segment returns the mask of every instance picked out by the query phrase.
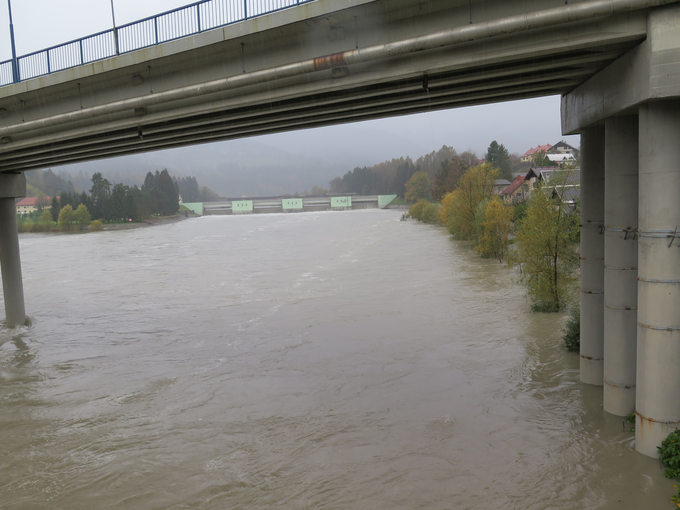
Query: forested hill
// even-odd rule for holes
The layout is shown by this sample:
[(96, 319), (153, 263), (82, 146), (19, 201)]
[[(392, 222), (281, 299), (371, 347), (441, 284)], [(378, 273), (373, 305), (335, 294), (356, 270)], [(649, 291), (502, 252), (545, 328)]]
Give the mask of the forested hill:
[[(354, 193), (362, 195), (375, 194), (396, 194), (404, 198), (407, 183), (416, 172), (425, 172), (433, 186), (432, 192), (435, 196), (435, 188), (440, 187), (440, 191), (453, 184), (466, 170), (486, 161), (498, 170), (499, 177), (512, 181), (512, 172), (517, 172), (527, 168), (530, 163), (523, 163), (517, 155), (511, 155), (505, 147), (494, 140), (490, 144), (482, 159), (478, 158), (477, 154), (469, 150), (461, 153), (449, 146), (444, 145), (437, 151), (433, 151), (420, 157), (414, 161), (409, 157), (394, 159), (368, 167), (358, 167), (342, 176), (334, 178), (330, 183), (330, 191), (336, 193)], [(445, 184), (445, 180), (451, 181)]]
[(316, 185), (327, 189), (329, 180), (345, 171), (348, 167), (336, 162), (292, 153), (249, 139), (223, 143), (207, 144), (105, 160), (69, 165), (52, 169), (55, 173), (72, 182), (78, 190), (88, 190), (91, 185), (89, 180), (93, 174), (99, 172), (112, 182), (120, 182), (130, 186), (141, 186), (147, 173), (167, 168), (171, 176), (178, 178), (194, 176), (202, 186), (207, 186), (223, 197), (287, 195), (310, 190)]
[(433, 151), (420, 157), (414, 161), (409, 157), (400, 157), (368, 167), (358, 167), (341, 177), (337, 177), (330, 182), (331, 191), (337, 193), (356, 193), (361, 195), (378, 194), (396, 194), (403, 197), (406, 183), (414, 173), (421, 171), (426, 172), (432, 181), (443, 166), (450, 165), (454, 166), (459, 170), (466, 169), (477, 164), (478, 158), (474, 152), (468, 151), (458, 154), (452, 147), (444, 145), (437, 151)]

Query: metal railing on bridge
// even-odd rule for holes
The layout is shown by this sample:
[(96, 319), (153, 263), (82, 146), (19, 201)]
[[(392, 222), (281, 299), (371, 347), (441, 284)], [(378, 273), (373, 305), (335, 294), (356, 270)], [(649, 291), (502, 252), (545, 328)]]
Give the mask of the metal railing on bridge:
[(310, 2), (315, 0), (203, 0), (198, 2), (111, 29), (19, 57), (15, 61), (11, 59), (0, 63), (0, 86), (37, 77), (177, 39)]

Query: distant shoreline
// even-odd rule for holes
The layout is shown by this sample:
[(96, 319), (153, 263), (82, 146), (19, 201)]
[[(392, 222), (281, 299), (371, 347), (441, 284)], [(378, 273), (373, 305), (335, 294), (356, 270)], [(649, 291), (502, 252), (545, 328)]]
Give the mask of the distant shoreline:
[[(149, 219), (138, 222), (123, 223), (107, 224), (103, 224), (103, 231), (129, 230), (132, 229), (143, 228), (171, 223), (187, 219), (182, 215), (178, 214), (176, 215)], [(87, 230), (89, 230), (88, 226)]]

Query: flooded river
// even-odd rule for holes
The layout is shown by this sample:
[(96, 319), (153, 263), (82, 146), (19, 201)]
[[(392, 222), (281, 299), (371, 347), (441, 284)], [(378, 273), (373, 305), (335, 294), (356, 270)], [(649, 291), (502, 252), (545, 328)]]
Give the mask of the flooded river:
[(558, 337), (564, 316), (531, 314), (515, 271), (476, 256), (466, 244), (450, 240), (442, 229), (400, 220), (401, 211), (366, 211), (207, 217), (146, 229), (78, 235), (21, 235), (21, 245), (27, 307), (34, 324), (16, 332), (0, 331), (0, 509), (491, 509), (671, 509), (672, 482), (664, 478), (659, 462), (636, 453), (623, 421), (601, 411), (601, 389), (579, 384), (577, 354), (565, 352)]

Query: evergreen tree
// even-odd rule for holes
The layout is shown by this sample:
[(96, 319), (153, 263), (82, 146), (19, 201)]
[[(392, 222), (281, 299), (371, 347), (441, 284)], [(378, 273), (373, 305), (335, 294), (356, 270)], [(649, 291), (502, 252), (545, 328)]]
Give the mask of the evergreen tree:
[(168, 215), (176, 214), (179, 208), (179, 197), (173, 181), (166, 168), (158, 175), (157, 184), (158, 189), (162, 195), (161, 210), (161, 214)]
[(103, 178), (101, 173), (97, 172), (91, 177), (92, 187), (90, 191), (92, 204), (92, 216), (96, 219), (110, 220), (110, 215), (108, 209), (108, 200), (111, 188), (111, 184), (107, 179)]
[(143, 191), (149, 191), (156, 187), (156, 177), (152, 172), (148, 172), (145, 177), (145, 179), (141, 189)]
[(62, 191), (60, 198), (60, 208), (62, 208), (66, 206), (67, 205), (71, 205), (72, 207), (72, 201), (71, 194), (65, 191)]
[(52, 197), (51, 206), (51, 213), (53, 221), (57, 223), (58, 219), (60, 208), (59, 200), (56, 195)]
[(503, 144), (498, 144), (496, 140), (493, 140), (489, 146), (485, 155), (485, 161), (500, 171), (500, 176), (512, 182), (512, 177), (510, 169), (511, 168), (511, 164), (508, 152)]

